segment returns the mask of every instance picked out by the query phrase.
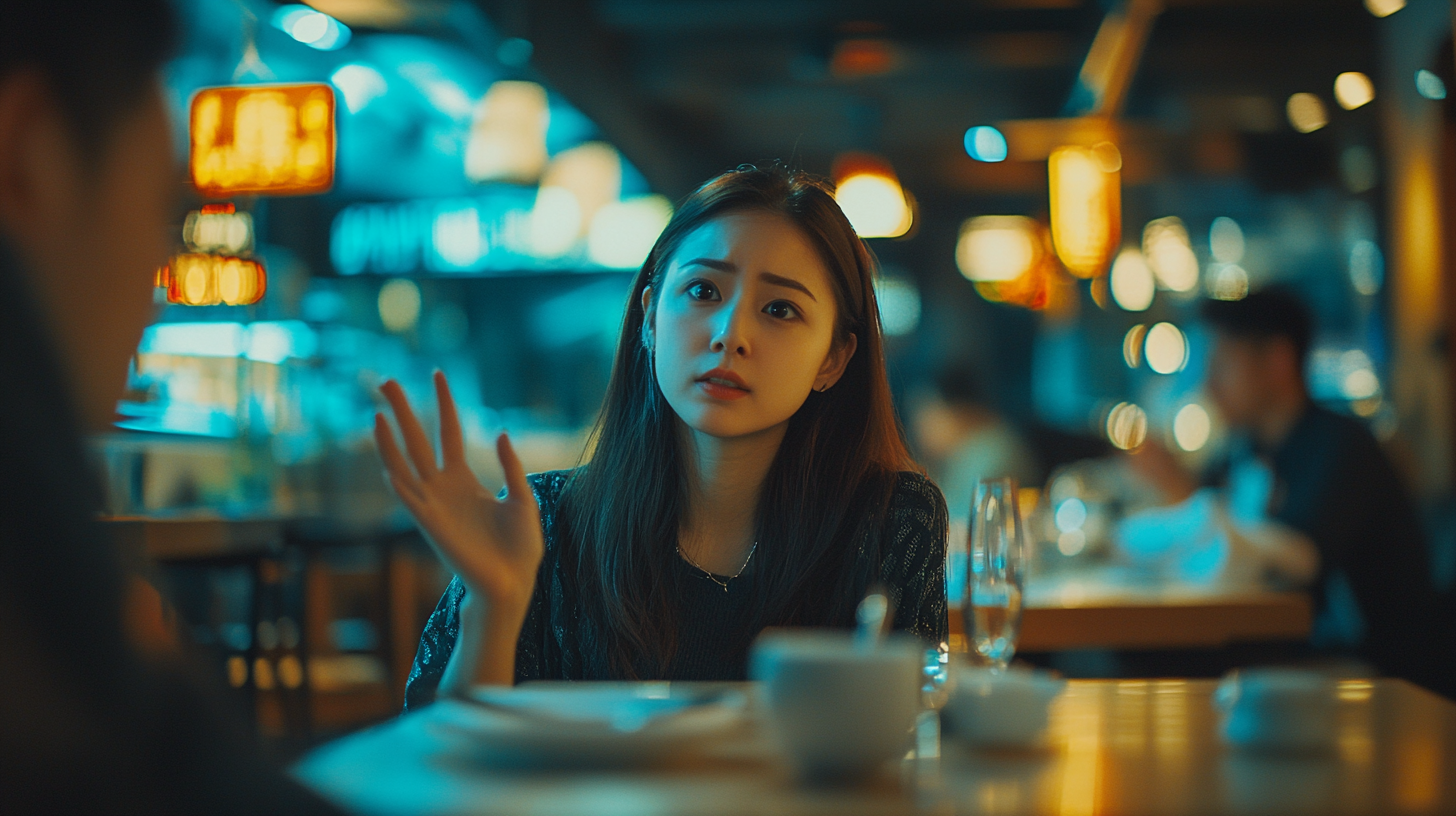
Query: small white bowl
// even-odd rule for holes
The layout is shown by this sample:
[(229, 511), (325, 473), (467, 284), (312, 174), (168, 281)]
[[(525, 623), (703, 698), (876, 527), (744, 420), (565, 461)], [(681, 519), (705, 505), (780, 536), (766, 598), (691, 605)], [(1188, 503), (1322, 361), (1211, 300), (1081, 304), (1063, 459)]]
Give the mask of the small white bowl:
[(1045, 741), (1051, 702), (1064, 690), (1065, 682), (1046, 673), (1015, 669), (997, 671), (960, 665), (954, 670), (954, 686), (945, 709), (950, 719), (956, 737), (978, 746), (1027, 748), (1042, 745)]
[(1222, 714), (1221, 733), (1227, 744), (1242, 748), (1277, 751), (1301, 751), (1326, 749), (1334, 743), (1337, 705), (1335, 682), (1327, 676), (1317, 672), (1293, 669), (1253, 669), (1232, 672), (1223, 679), (1213, 697), (1214, 704)]

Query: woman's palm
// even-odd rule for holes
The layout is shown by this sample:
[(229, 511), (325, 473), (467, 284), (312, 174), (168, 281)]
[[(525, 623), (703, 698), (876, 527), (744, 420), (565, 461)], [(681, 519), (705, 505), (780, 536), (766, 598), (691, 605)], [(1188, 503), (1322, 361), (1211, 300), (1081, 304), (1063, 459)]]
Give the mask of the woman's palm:
[(544, 549), (537, 504), (526, 480), (523, 468), (504, 433), (497, 438), (497, 454), (506, 477), (507, 495), (499, 501), (482, 486), (467, 466), (459, 418), (444, 376), (436, 372), (435, 383), (440, 414), (440, 432), (443, 466), (436, 464), (435, 451), (397, 382), (389, 381), (381, 389), (393, 409), (405, 442), (402, 452), (382, 414), (376, 416), (375, 435), (389, 481), (441, 557), (473, 593), (478, 593), (490, 602), (523, 608), (530, 596)]

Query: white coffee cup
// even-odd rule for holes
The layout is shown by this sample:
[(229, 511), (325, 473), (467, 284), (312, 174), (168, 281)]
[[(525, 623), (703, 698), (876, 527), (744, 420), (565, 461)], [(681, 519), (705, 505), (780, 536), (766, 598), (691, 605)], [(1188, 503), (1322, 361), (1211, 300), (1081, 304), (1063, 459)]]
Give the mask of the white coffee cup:
[(953, 671), (953, 689), (945, 709), (956, 737), (976, 745), (1027, 748), (1044, 743), (1049, 721), (1049, 706), (1065, 687), (1065, 682), (1045, 673), (1016, 669), (998, 671), (958, 664)]
[(831, 630), (781, 629), (765, 633), (755, 643), (750, 658), (750, 677), (763, 683), (765, 701), (772, 731), (803, 776), (816, 780), (846, 779), (871, 773), (886, 761), (901, 756), (907, 750), (919, 706), (924, 645), (912, 636), (894, 636), (876, 645), (857, 645), (849, 633)]
[(1334, 681), (1327, 676), (1313, 671), (1290, 669), (1252, 669), (1232, 672), (1222, 680), (1214, 696), (1214, 703), (1223, 715), (1221, 731), (1226, 742), (1239, 747), (1268, 750), (1314, 750), (1328, 748), (1334, 741), (1337, 702)]

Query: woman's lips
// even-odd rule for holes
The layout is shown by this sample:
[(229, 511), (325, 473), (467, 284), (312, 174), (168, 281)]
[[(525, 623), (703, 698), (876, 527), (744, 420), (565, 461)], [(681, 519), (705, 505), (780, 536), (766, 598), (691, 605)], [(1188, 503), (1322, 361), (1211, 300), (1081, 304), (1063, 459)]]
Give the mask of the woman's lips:
[(725, 381), (710, 378), (697, 381), (697, 386), (710, 397), (721, 400), (730, 401), (743, 398), (749, 395), (749, 390), (729, 384)]

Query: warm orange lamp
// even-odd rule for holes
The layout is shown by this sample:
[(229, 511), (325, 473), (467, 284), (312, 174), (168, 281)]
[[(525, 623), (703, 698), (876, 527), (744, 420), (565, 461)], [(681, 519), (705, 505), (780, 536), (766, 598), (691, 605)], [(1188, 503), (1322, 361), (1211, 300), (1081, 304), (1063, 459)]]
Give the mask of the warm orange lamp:
[(1057, 148), (1049, 155), (1048, 166), (1052, 242), (1057, 256), (1069, 273), (1082, 278), (1095, 278), (1105, 273), (1120, 247), (1121, 235), (1120, 179), (1121, 157), (1116, 147), (1108, 141), (1092, 147), (1070, 145)]
[(330, 85), (319, 83), (304, 84), (229, 86), (202, 89), (193, 96), (190, 115), (190, 175), (195, 188), (206, 197), (223, 198), (241, 194), (308, 194), (325, 192), (333, 186), (335, 155), (335, 95)]
[(172, 257), (168, 265), (158, 272), (158, 283), (167, 287), (167, 299), (169, 303), (194, 306), (219, 305), (248, 305), (258, 302), (265, 295), (267, 283), (265, 270), (261, 262), (254, 259), (196, 253), (184, 253)]

